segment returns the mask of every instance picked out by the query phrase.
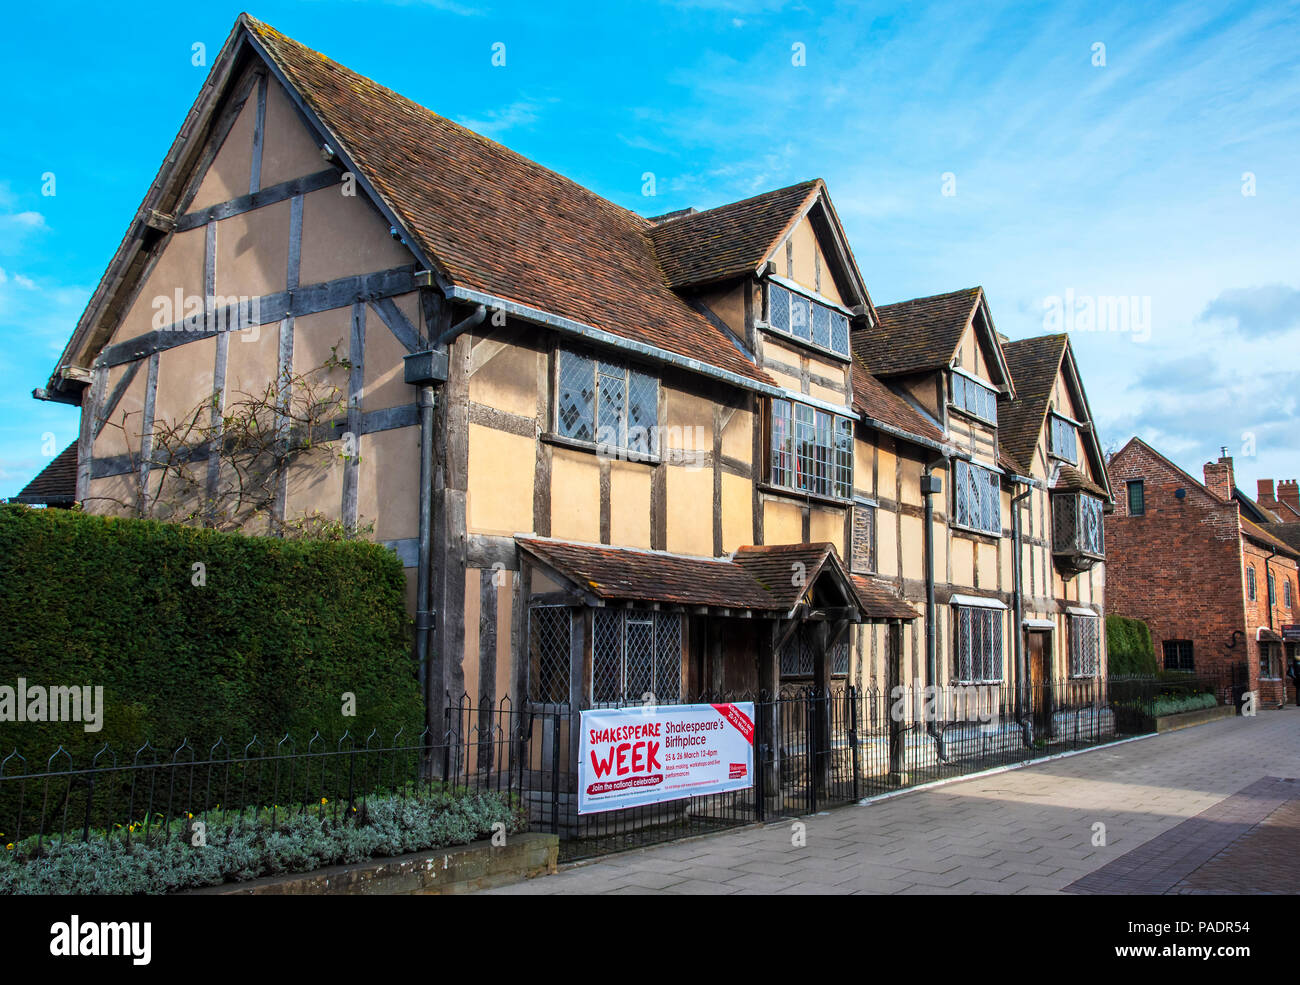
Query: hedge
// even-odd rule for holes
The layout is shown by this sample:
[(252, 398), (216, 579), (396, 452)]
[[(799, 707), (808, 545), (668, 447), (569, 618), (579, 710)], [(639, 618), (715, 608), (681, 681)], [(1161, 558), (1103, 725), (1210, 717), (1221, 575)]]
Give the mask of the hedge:
[(1116, 615), (1107, 615), (1106, 625), (1109, 671), (1110, 675), (1154, 675), (1159, 671), (1149, 630), (1143, 621)]
[[(146, 740), (169, 753), (187, 736), (202, 755), (218, 737), (245, 742), (253, 735), (272, 742), (288, 732), (334, 738), (349, 730), (363, 739), (373, 727), (390, 736), (400, 727), (419, 730), (423, 717), (410, 647), (403, 571), (395, 554), (379, 545), (360, 541), (324, 542), (245, 536), (145, 520), (100, 517), (72, 511), (0, 505), (0, 685), (15, 687), (20, 676), (30, 685), (104, 687), (103, 730), (87, 734), (80, 723), (0, 723), (0, 760), (16, 746), (29, 758), (28, 771), (44, 768), (44, 758), (62, 743), (78, 767), (106, 741), (114, 750), (135, 749)], [(355, 694), (355, 716), (344, 716), (344, 692)]]

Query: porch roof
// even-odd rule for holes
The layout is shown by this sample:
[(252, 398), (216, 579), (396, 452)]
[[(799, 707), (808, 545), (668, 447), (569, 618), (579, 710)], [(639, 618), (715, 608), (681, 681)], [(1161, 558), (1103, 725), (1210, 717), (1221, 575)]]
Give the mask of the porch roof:
[(602, 601), (639, 601), (693, 607), (739, 610), (777, 616), (793, 611), (819, 576), (825, 573), (843, 581), (849, 592), (848, 605), (858, 608), (863, 619), (912, 618), (916, 615), (882, 583), (858, 576), (851, 580), (830, 543), (743, 547), (730, 556), (706, 557), (616, 546), (563, 541), (547, 538), (516, 536), (516, 542), (526, 552), (583, 591)]

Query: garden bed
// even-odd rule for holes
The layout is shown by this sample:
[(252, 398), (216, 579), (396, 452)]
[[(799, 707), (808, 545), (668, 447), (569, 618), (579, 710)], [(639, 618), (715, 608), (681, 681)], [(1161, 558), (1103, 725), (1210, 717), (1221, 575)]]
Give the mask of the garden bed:
[(459, 845), (522, 833), (527, 821), (519, 806), (497, 793), (427, 792), (404, 795), (374, 796), (340, 814), (324, 805), (290, 808), (276, 807), (204, 819), (188, 816), (142, 830), (137, 823), (108, 832), (92, 830), (84, 840), (30, 839), (4, 845), (0, 858), (0, 894), (158, 894), (299, 873)]

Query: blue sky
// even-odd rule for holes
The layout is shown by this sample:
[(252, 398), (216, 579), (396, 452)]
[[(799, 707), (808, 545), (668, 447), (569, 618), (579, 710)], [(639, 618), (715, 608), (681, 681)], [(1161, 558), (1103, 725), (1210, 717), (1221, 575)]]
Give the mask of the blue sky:
[[(1300, 6), (1187, 3), (1149, 12), (1134, 4), (890, 5), (691, 2), (606, 6), (408, 2), (265, 2), (248, 12), (361, 72), (633, 209), (651, 215), (690, 205), (705, 208), (811, 177), (825, 178), (876, 304), (982, 283), (1000, 331), (1016, 339), (1049, 330), (1054, 297), (1083, 313), (1090, 298), (1133, 298), (1140, 331), (1090, 330), (1076, 317), (1072, 337), (1104, 445), (1118, 447), (1136, 432), (1193, 472), (1227, 445), (1242, 488), (1253, 496), (1256, 478), (1300, 476)], [(205, 77), (190, 61), (195, 41), (215, 56), (241, 8), (230, 4), (56, 4), (9, 8), (0, 47), (6, 106), (0, 129), (0, 496), (12, 495), (77, 433), (77, 409), (33, 401), (29, 391), (44, 382)], [(505, 66), (491, 65), (496, 43), (505, 44)], [(655, 175), (655, 197), (642, 194), (646, 171)], [(46, 172), (55, 174), (55, 195), (41, 194)]]

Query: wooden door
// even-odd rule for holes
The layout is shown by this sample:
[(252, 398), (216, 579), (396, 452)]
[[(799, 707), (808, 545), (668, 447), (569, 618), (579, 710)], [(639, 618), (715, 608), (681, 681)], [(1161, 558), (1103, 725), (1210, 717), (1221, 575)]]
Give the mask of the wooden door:
[(1028, 632), (1028, 657), (1030, 688), (1030, 698), (1035, 736), (1046, 736), (1049, 730), (1051, 715), (1051, 698), (1050, 651), (1047, 632)]

